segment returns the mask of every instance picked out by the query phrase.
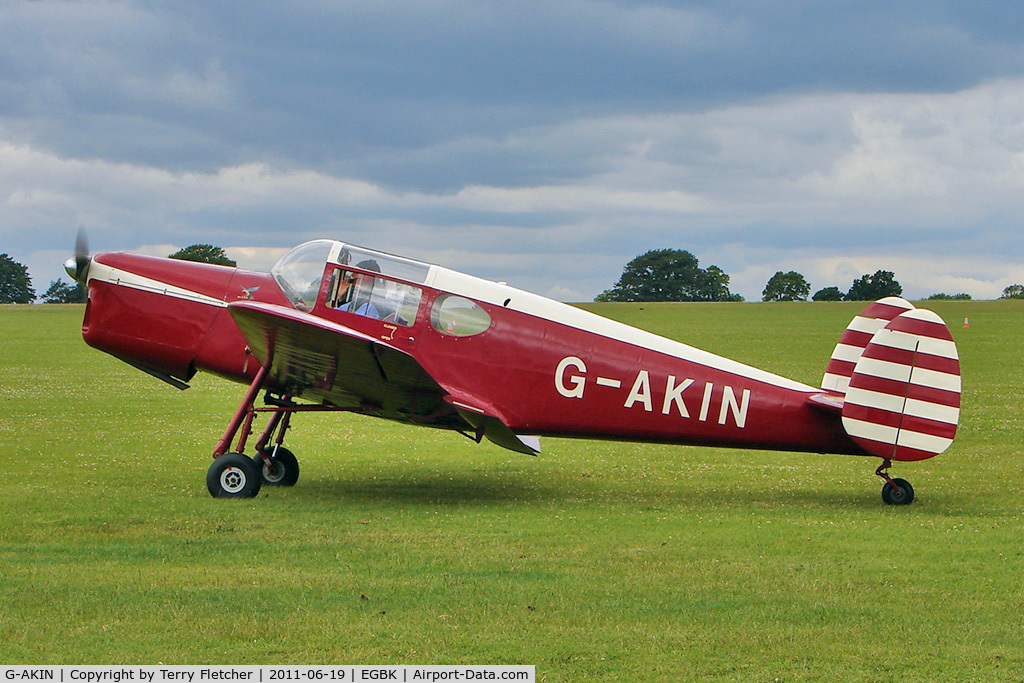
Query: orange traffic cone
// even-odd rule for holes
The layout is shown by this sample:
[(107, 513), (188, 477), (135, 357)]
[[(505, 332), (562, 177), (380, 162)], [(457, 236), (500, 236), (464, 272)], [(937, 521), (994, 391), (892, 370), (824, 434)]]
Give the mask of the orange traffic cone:
[(968, 328), (970, 326), (968, 317), (965, 317), (963, 325), (964, 328)]

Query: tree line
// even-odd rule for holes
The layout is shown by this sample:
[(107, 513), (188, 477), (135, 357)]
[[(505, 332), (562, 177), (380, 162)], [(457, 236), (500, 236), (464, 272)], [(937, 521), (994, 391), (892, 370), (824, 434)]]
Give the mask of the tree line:
[[(819, 290), (810, 298), (814, 301), (872, 301), (890, 296), (900, 296), (903, 290), (901, 284), (897, 281), (893, 272), (879, 269), (873, 274), (866, 274), (853, 280), (851, 287), (845, 293), (834, 285)], [(778, 271), (769, 280), (762, 293), (762, 301), (806, 301), (812, 288), (803, 275), (795, 271), (784, 272)]]
[[(712, 265), (705, 269), (700, 267), (698, 259), (690, 251), (673, 249), (658, 249), (645, 252), (627, 263), (621, 276), (614, 286), (598, 295), (594, 301), (637, 302), (677, 301), (685, 302), (706, 301), (742, 301), (743, 297), (729, 291), (729, 276), (719, 267)], [(900, 296), (903, 290), (893, 271), (880, 270), (855, 279), (845, 292), (836, 286), (825, 287), (811, 295), (811, 286), (804, 276), (796, 271), (776, 272), (768, 281), (762, 293), (762, 301), (806, 301), (809, 297), (814, 301), (872, 301), (889, 296)], [(1004, 288), (1002, 298), (1024, 298), (1024, 286), (1017, 284)], [(929, 299), (971, 299), (970, 295), (963, 293), (952, 294), (933, 294)]]
[[(84, 303), (87, 298), (87, 290), (81, 282), (68, 283), (60, 279), (52, 281), (44, 294), (37, 295), (32, 283), (27, 267), (13, 259), (7, 253), (0, 253), (0, 304), (29, 304), (38, 301), (45, 303)], [(236, 262), (230, 259), (222, 248), (204, 244), (190, 245), (168, 256), (171, 258), (236, 267)]]
[[(698, 258), (687, 250), (657, 249), (642, 254), (627, 263), (617, 283), (597, 296), (594, 301), (641, 302), (672, 301), (743, 301), (743, 297), (729, 291), (730, 276), (715, 264), (701, 269)], [(58, 279), (51, 282), (45, 293), (37, 297), (26, 266), (14, 260), (6, 253), (0, 253), (0, 304), (57, 303), (78, 303), (86, 301), (87, 291), (81, 283), (70, 284)], [(845, 292), (834, 286), (819, 289), (810, 298), (815, 301), (869, 301), (902, 294), (902, 288), (892, 271), (879, 270), (854, 280), (850, 288)], [(812, 288), (803, 275), (795, 271), (778, 271), (768, 281), (762, 293), (762, 301), (806, 301)], [(223, 248), (205, 244), (195, 244), (176, 251), (168, 257), (235, 267), (237, 262), (227, 257)], [(1004, 288), (1001, 299), (1024, 299), (1024, 285), (1014, 284)], [(929, 299), (971, 299), (967, 293), (952, 294), (933, 294)]]

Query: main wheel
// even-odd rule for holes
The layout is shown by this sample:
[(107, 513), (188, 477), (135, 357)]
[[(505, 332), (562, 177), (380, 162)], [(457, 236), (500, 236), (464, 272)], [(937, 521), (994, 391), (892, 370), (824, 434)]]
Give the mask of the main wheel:
[(207, 484), (210, 494), (216, 498), (251, 498), (257, 496), (262, 483), (262, 477), (255, 463), (248, 457), (240, 453), (228, 453), (215, 459), (208, 470), (207, 477)]
[(264, 451), (270, 458), (269, 462), (261, 458), (256, 460), (261, 467), (263, 484), (282, 486), (294, 486), (299, 476), (299, 463), (293, 453), (284, 447), (276, 446), (271, 446)]
[[(883, 486), (882, 493), (883, 500), (886, 504), (893, 505), (906, 505), (911, 503), (914, 498), (914, 491), (910, 483), (903, 479), (893, 479), (892, 483), (888, 482)], [(896, 486), (892, 486), (894, 482)]]

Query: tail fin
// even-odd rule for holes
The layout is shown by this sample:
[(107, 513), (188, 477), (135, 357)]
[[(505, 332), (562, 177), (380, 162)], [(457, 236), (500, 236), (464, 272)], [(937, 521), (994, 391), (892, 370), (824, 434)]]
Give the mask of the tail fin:
[[(906, 308), (886, 322), (878, 319), (901, 306), (890, 299), (885, 299), (868, 307), (850, 326), (838, 345), (826, 377), (838, 377), (837, 386), (844, 384), (845, 398), (842, 409), (842, 422), (847, 433), (863, 448), (874, 455), (895, 460), (920, 460), (942, 453), (953, 441), (959, 420), (961, 383), (958, 351), (949, 330), (938, 315), (926, 309)], [(863, 345), (847, 377), (831, 370), (846, 371), (853, 347), (865, 337), (851, 335), (851, 328), (871, 326), (861, 321), (870, 319), (880, 326)], [(841, 346), (849, 347), (842, 351), (841, 367), (835, 360)]]
[(856, 364), (874, 334), (902, 313), (915, 308), (911, 303), (899, 297), (887, 297), (872, 303), (853, 319), (835, 347), (826, 370), (822, 383), (822, 388), (828, 391), (845, 395)]

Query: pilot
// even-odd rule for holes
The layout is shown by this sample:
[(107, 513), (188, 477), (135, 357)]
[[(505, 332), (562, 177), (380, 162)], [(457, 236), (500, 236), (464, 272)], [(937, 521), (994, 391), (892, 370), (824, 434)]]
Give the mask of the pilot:
[[(337, 309), (381, 320), (382, 316), (380, 310), (371, 301), (372, 290), (375, 279), (370, 276), (353, 273), (348, 273), (348, 277), (342, 280), (337, 297), (337, 301), (344, 301), (348, 296), (349, 290), (354, 282), (358, 282), (356, 290), (349, 301), (338, 306)], [(356, 264), (357, 268), (378, 273), (382, 271), (375, 260), (369, 259)]]

